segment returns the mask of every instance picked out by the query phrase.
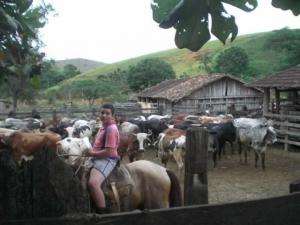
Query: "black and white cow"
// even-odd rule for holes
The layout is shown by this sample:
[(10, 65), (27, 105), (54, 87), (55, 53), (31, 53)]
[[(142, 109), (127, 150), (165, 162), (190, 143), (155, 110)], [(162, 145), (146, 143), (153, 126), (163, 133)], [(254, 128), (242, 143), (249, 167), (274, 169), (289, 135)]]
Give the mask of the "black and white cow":
[[(245, 145), (254, 149), (255, 155), (255, 167), (257, 167), (257, 162), (259, 157), (261, 157), (261, 164), (263, 169), (265, 169), (265, 156), (267, 145), (275, 143), (277, 141), (276, 134), (271, 121), (267, 121), (263, 119), (239, 118), (234, 120), (234, 125), (237, 130), (237, 139), (239, 146), (239, 153), (241, 157), (242, 148), (241, 145)], [(247, 162), (247, 149), (244, 149), (245, 163)]]

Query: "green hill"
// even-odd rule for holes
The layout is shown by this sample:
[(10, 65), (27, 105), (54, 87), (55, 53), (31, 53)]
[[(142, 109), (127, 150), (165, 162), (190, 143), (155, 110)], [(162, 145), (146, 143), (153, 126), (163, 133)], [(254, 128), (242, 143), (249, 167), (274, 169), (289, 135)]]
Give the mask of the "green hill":
[(57, 60), (56, 59), (55, 63), (58, 68), (62, 68), (66, 65), (71, 64), (75, 66), (83, 73), (93, 69), (98, 68), (102, 66), (107, 65), (105, 63), (92, 60), (85, 59), (81, 58), (73, 58), (75, 59)]
[[(208, 54), (214, 56), (225, 49), (233, 46), (237, 46), (246, 50), (250, 60), (250, 66), (253, 70), (253, 77), (260, 77), (268, 75), (280, 70), (284, 69), (289, 66), (289, 55), (286, 49), (271, 48), (266, 48), (266, 43), (270, 38), (270, 36), (278, 33), (280, 31), (273, 31), (271, 32), (259, 33), (255, 34), (240, 36), (234, 42), (224, 45), (218, 40), (207, 43), (202, 49), (197, 52), (192, 52), (188, 50), (172, 49), (122, 61), (115, 63), (102, 66), (64, 81), (57, 86), (51, 88), (52, 92), (56, 92), (63, 89), (64, 85), (68, 85), (77, 80), (93, 80), (102, 75), (110, 73), (118, 69), (125, 70), (131, 65), (134, 65), (141, 60), (148, 58), (159, 58), (171, 64), (178, 77), (183, 75), (186, 76), (192, 76), (202, 74), (207, 74), (203, 61)], [(300, 37), (300, 29), (296, 30), (289, 30), (291, 31)]]

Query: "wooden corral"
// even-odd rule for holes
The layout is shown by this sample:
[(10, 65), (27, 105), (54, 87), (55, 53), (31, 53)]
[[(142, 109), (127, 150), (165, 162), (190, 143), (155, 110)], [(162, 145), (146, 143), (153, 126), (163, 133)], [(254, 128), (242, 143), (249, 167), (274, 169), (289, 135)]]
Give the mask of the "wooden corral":
[(277, 129), (278, 137), (278, 142), (284, 143), (285, 150), (288, 150), (289, 145), (300, 146), (300, 79), (300, 65), (297, 66), (267, 77), (263, 79), (256, 81), (248, 86), (254, 87), (263, 88), (264, 90), (263, 113), (264, 117), (274, 120), (274, 124)]
[(7, 221), (2, 223), (4, 225), (62, 225), (95, 225), (99, 224), (106, 225), (129, 225), (133, 224), (138, 225), (181, 225), (185, 224), (190, 225), (196, 225), (200, 224), (211, 225), (239, 225), (243, 224), (260, 225), (294, 225), (299, 224), (300, 206), (300, 193), (295, 193), (284, 196), (268, 199), (264, 199), (242, 202), (214, 205), (193, 206), (159, 210), (139, 211), (127, 213), (106, 215), (88, 215), (86, 214), (76, 215), (58, 218), (51, 218), (24, 220)]
[[(55, 153), (46, 149), (37, 153), (33, 161), (28, 163), (22, 168), (17, 168), (10, 158), (8, 152), (3, 152), (0, 156), (0, 223), (4, 225), (33, 225), (37, 224), (52, 225), (63, 225), (104, 224), (125, 225), (129, 224), (142, 225), (178, 225), (187, 224), (192, 225), (196, 224), (215, 225), (238, 225), (242, 224), (261, 225), (271, 224), (276, 225), (293, 225), (299, 223), (300, 205), (300, 192), (273, 198), (223, 204), (213, 205), (197, 205), (203, 203), (207, 203), (207, 182), (206, 178), (207, 164), (207, 131), (203, 128), (194, 127), (187, 132), (187, 152), (186, 159), (190, 164), (186, 166), (187, 180), (200, 181), (200, 185), (193, 182), (185, 192), (187, 199), (186, 204), (196, 204), (196, 205), (167, 209), (151, 210), (105, 215), (87, 214), (88, 208), (86, 197), (86, 190), (82, 190), (78, 179), (73, 177), (72, 170), (56, 157)], [(3, 221), (4, 215), (11, 220)], [(61, 175), (65, 175), (69, 179), (64, 179)], [(194, 194), (195, 198), (191, 199)]]
[(227, 113), (229, 106), (235, 104), (235, 109), (239, 111), (246, 107), (248, 110), (261, 108), (262, 102), (262, 98), (263, 96), (262, 91), (256, 88), (247, 87), (244, 82), (230, 75), (218, 74), (213, 74), (209, 75), (200, 75), (195, 77), (179, 79), (167, 80), (145, 90), (138, 94), (138, 98), (140, 102), (157, 104), (159, 108), (162, 108), (162, 114), (172, 114), (182, 112), (192, 114), (202, 113), (206, 110), (210, 110), (210, 112), (218, 112)]
[[(62, 116), (75, 117), (78, 115), (86, 114), (84, 115), (89, 116), (96, 116), (101, 108), (101, 105), (99, 105), (91, 108), (70, 106), (61, 107), (55, 108), (57, 107), (38, 107), (34, 108), (41, 116), (43, 118), (51, 117), (54, 113)], [(153, 106), (149, 107), (144, 110), (143, 111), (140, 105), (135, 103), (123, 103), (119, 104), (115, 104), (115, 108), (117, 116), (118, 115), (123, 115), (129, 118), (136, 117), (136, 116), (152, 114), (156, 114), (159, 112), (158, 111), (157, 107)], [(25, 111), (18, 111), (16, 114), (16, 118), (25, 118), (30, 117), (32, 116), (32, 112), (31, 110), (27, 110)], [(0, 113), (0, 119), (4, 119), (8, 117), (8, 113)]]

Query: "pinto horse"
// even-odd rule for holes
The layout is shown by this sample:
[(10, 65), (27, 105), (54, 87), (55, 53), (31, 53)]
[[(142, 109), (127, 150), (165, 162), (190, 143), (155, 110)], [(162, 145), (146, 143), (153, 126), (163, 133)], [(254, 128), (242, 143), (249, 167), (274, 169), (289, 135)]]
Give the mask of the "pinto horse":
[(144, 209), (155, 209), (182, 206), (182, 194), (179, 180), (173, 172), (159, 165), (149, 161), (144, 160), (140, 160), (124, 165), (119, 166), (121, 167), (115, 169), (104, 184), (103, 188), (111, 212), (120, 212), (131, 211), (137, 209), (143, 210)]

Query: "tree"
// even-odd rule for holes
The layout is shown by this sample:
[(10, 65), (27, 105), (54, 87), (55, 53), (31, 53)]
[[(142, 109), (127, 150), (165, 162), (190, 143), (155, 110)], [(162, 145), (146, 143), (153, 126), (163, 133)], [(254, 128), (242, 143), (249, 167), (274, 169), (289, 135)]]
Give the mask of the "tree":
[[(193, 51), (199, 50), (206, 42), (210, 40), (212, 34), (225, 44), (226, 40), (231, 36), (231, 42), (235, 39), (238, 33), (238, 28), (235, 21), (235, 16), (228, 14), (224, 7), (224, 2), (247, 12), (253, 11), (257, 6), (257, 0), (211, 0), (207, 1), (203, 0), (153, 0), (152, 3), (153, 19), (158, 23), (161, 28), (167, 29), (173, 27), (176, 29), (175, 42), (178, 48), (187, 48)], [(272, 6), (286, 10), (292, 10), (295, 16), (300, 14), (300, 1), (296, 0), (272, 0)], [(209, 31), (209, 15), (211, 18), (211, 31)]]
[(239, 47), (233, 47), (226, 49), (216, 56), (215, 65), (213, 69), (214, 72), (226, 73), (234, 75), (240, 77), (247, 72), (247, 71), (249, 67), (249, 59), (247, 54), (245, 50)]
[(39, 84), (37, 77), (41, 72), (41, 64), (44, 54), (38, 51), (41, 44), (38, 37), (38, 29), (43, 27), (47, 21), (47, 15), (53, 10), (51, 5), (44, 5), (44, 4), (33, 7), (32, 4), (32, 0), (24, 0), (20, 1), (14, 0), (4, 0), (0, 2), (0, 52), (0, 73), (3, 78), (4, 82), (7, 86), (13, 101), (13, 110), (16, 111), (17, 107), (17, 103), (20, 98), (28, 97), (28, 99), (33, 97), (26, 94), (30, 88), (36, 88)]
[(82, 80), (78, 81), (75, 81), (72, 85), (71, 89), (73, 93), (73, 96), (81, 97), (83, 99), (88, 100), (90, 106), (91, 106), (95, 103), (94, 102), (96, 99), (101, 97), (101, 91), (102, 87), (93, 80)]
[(271, 33), (267, 39), (264, 45), (264, 49), (272, 49), (276, 51), (276, 52), (280, 52), (285, 51), (288, 55), (287, 59), (282, 61), (281, 64), (281, 68), (279, 69), (285, 69), (299, 64), (300, 62), (300, 37), (299, 32), (296, 31), (298, 30), (291, 30), (287, 28), (285, 28)]
[(159, 59), (154, 58), (152, 59), (147, 59), (140, 61), (137, 65), (133, 66), (130, 67), (128, 71), (128, 79), (127, 77), (128, 84), (131, 90), (136, 91), (141, 90), (150, 86), (152, 86), (164, 80), (176, 78), (175, 73), (172, 67), (167, 63)]
[(41, 88), (49, 88), (55, 85), (65, 79), (64, 76), (63, 71), (56, 66), (54, 60), (44, 60), (42, 64), (41, 79)]
[(64, 79), (72, 78), (73, 77), (81, 73), (79, 69), (78, 71), (78, 68), (75, 66), (71, 64), (68, 64), (64, 66), (63, 69), (63, 73)]

